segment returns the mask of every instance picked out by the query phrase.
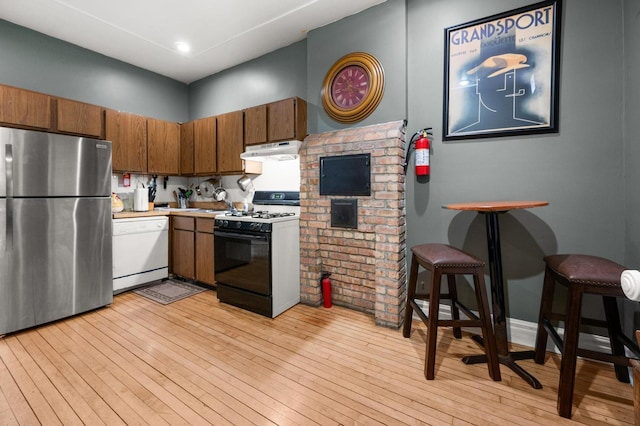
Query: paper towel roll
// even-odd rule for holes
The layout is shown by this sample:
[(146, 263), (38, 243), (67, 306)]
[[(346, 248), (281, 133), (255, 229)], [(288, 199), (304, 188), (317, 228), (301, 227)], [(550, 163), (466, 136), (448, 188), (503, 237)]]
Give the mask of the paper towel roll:
[(134, 191), (134, 211), (148, 211), (148, 193), (147, 189), (143, 188), (135, 188)]
[(634, 301), (640, 301), (640, 271), (636, 270), (624, 270), (621, 275), (621, 284), (623, 291), (627, 298)]

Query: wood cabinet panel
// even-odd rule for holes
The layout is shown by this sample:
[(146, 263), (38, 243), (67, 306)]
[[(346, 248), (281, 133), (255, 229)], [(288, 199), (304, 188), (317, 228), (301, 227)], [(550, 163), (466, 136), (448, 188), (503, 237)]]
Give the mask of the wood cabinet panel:
[(64, 133), (68, 133), (76, 135), (83, 135), (98, 138), (104, 138), (103, 108), (98, 106), (71, 100), (59, 98), (55, 99), (56, 109), (56, 125), (55, 130)]
[(214, 219), (202, 218), (196, 218), (195, 228), (197, 232), (211, 233), (211, 235), (214, 231)]
[(216, 117), (209, 117), (200, 119), (194, 121), (194, 174), (209, 174), (217, 172), (217, 146)]
[(150, 174), (179, 175), (180, 144), (180, 132), (178, 123), (149, 118), (147, 120), (147, 172)]
[(15, 126), (48, 130), (52, 127), (51, 118), (51, 96), (9, 86), (0, 85), (0, 123), (11, 126)]
[(244, 125), (243, 124), (243, 111), (236, 111), (217, 116), (218, 136), (217, 140), (218, 160), (217, 166), (220, 173), (237, 172), (242, 172), (243, 166), (240, 156), (244, 149), (243, 138)]
[(195, 264), (194, 260), (195, 248), (195, 232), (178, 229), (174, 229), (172, 232), (172, 272), (176, 275), (189, 279), (195, 279)]
[(105, 113), (105, 139), (112, 141), (112, 167), (114, 171), (147, 173), (147, 133), (146, 118), (142, 116), (108, 109)]
[(210, 219), (196, 218), (195, 251), (195, 272), (196, 280), (205, 283), (215, 285), (214, 268), (214, 237), (213, 232), (214, 220)]
[(290, 98), (268, 104), (267, 118), (268, 140), (270, 142), (295, 139), (302, 140), (306, 137), (306, 102), (299, 98)]
[(268, 141), (267, 136), (267, 104), (245, 109), (244, 112), (244, 132), (245, 130), (244, 141), (245, 145), (265, 143)]
[(189, 122), (180, 124), (180, 175), (191, 175), (195, 173), (194, 164), (194, 122)]
[(195, 230), (195, 222), (193, 217), (179, 216), (172, 216), (173, 226), (174, 229), (179, 229), (193, 231)]

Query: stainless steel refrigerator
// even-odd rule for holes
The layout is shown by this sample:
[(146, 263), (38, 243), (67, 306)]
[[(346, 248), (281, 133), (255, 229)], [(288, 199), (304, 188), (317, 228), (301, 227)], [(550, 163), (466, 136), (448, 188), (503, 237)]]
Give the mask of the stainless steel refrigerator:
[(110, 304), (113, 298), (112, 277), (111, 163), (111, 142), (93, 139), (0, 127), (0, 335), (42, 324)]

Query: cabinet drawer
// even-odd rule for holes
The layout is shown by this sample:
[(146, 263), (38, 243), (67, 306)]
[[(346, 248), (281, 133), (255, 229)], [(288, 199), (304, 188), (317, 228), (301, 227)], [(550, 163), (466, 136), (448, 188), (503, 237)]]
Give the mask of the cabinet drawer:
[(196, 218), (196, 231), (198, 232), (213, 233), (214, 223), (214, 219), (200, 218)]
[(173, 219), (173, 228), (175, 229), (179, 229), (193, 231), (195, 230), (194, 222), (194, 218), (192, 217), (185, 217), (175, 216), (171, 219)]

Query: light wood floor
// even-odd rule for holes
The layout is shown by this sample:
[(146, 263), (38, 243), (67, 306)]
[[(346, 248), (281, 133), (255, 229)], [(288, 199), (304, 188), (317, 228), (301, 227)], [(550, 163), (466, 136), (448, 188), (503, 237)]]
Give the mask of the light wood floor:
[(467, 366), (460, 361), (461, 355), (479, 352), (467, 335), (456, 341), (448, 329), (440, 329), (435, 381), (426, 381), (423, 375), (425, 326), (415, 321), (411, 339), (404, 339), (400, 331), (377, 327), (370, 316), (335, 306), (329, 309), (298, 305), (273, 320), (219, 303), (213, 291), (207, 291), (165, 307), (130, 292), (115, 297), (112, 306), (0, 339), (0, 425), (146, 424), (283, 425), (302, 424), (340, 425), (359, 424), (456, 424), (516, 425), (537, 424), (633, 424), (632, 387), (616, 381), (611, 366), (588, 362), (579, 363), (573, 421), (557, 417), (555, 400), (558, 376), (558, 358), (552, 355), (543, 367), (529, 361), (519, 362), (540, 380), (544, 389), (534, 390), (503, 366), (501, 383), (489, 380), (485, 365)]

